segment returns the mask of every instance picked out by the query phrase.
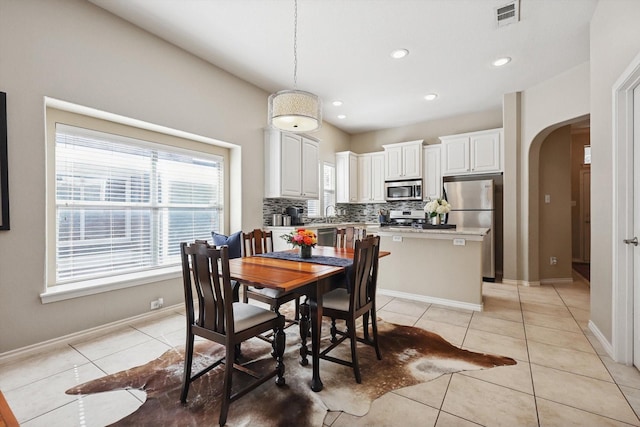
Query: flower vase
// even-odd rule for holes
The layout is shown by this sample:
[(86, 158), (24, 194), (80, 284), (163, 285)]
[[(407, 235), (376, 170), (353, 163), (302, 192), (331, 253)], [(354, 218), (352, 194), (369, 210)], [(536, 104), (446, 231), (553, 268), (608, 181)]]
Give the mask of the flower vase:
[(441, 219), (440, 215), (435, 214), (437, 215), (431, 217), (431, 224), (434, 225), (440, 225), (441, 221)]
[(312, 247), (310, 246), (300, 246), (300, 258), (306, 259), (311, 258), (311, 251)]

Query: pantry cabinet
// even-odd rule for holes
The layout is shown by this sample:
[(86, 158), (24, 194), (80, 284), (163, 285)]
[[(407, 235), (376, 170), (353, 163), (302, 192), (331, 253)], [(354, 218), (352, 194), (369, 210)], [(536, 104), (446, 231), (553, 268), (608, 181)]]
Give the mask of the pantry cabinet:
[(358, 155), (350, 151), (336, 152), (336, 203), (353, 203), (357, 202), (358, 193)]
[(385, 156), (383, 152), (378, 153), (372, 153), (362, 154), (358, 156), (358, 202), (363, 203), (385, 203), (384, 184), (384, 172)]
[(385, 180), (393, 180), (418, 179), (422, 178), (422, 146), (423, 140), (417, 140), (400, 143), (383, 145), (385, 158)]
[(265, 133), (265, 198), (277, 198), (281, 197), (307, 199), (317, 199), (319, 195), (319, 141), (303, 135), (284, 132), (269, 128)]
[(441, 144), (429, 145), (423, 148), (423, 152), (424, 156), (423, 161), (423, 194), (424, 200), (436, 199), (441, 197), (442, 187), (441, 158)]
[(501, 128), (440, 137), (441, 143), (441, 164), (442, 176), (502, 172), (503, 156), (503, 130)]

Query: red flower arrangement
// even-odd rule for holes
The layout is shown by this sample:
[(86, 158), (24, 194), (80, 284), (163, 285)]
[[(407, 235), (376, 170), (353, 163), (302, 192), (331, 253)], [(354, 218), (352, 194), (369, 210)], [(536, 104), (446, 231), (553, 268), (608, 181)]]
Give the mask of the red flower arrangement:
[(307, 247), (315, 247), (317, 243), (317, 236), (313, 231), (304, 229), (305, 228), (300, 228), (295, 231), (281, 236), (284, 239), (290, 244), (294, 246)]

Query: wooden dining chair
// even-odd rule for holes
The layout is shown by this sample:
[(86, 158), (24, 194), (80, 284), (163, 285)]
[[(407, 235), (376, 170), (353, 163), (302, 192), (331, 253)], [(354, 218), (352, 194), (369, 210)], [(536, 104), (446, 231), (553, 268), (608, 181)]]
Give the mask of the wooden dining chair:
[(355, 245), (355, 241), (360, 239), (360, 240), (366, 236), (366, 228), (354, 227), (347, 227), (338, 229), (337, 234), (336, 247), (343, 248), (353, 248)]
[[(357, 240), (355, 244), (353, 268), (349, 271), (351, 289), (341, 288), (336, 289), (324, 295), (323, 300), (323, 316), (331, 317), (331, 345), (320, 353), (320, 358), (347, 366), (352, 367), (357, 382), (361, 384), (361, 377), (356, 348), (359, 341), (374, 347), (378, 360), (382, 360), (378, 342), (376, 310), (375, 300), (377, 281), (379, 245), (380, 240), (379, 236), (369, 236), (361, 240)], [(348, 338), (350, 339), (351, 349), (351, 362), (327, 355), (347, 338)], [(356, 336), (356, 319), (363, 318), (363, 338)], [(339, 331), (336, 327), (336, 319), (346, 320), (346, 331)], [(369, 336), (369, 317), (371, 317), (372, 331), (372, 337)]]
[[(279, 308), (284, 304), (291, 301), (295, 301), (295, 313), (293, 319), (287, 319), (287, 327), (298, 322), (300, 315), (300, 296), (294, 292), (288, 292), (267, 288), (260, 288), (253, 286), (243, 284), (243, 302), (248, 303), (249, 299), (253, 299), (269, 305), (273, 311), (280, 315)], [(259, 229), (254, 229), (252, 232), (242, 234), (243, 246), (243, 256), (252, 256), (269, 252), (273, 252), (273, 236), (272, 231), (266, 231)]]
[[(228, 246), (217, 248), (202, 241), (197, 241), (193, 244), (181, 243), (181, 254), (187, 325), (187, 331), (182, 388), (180, 398), (182, 404), (186, 403), (190, 385), (194, 381), (220, 364), (224, 364), (223, 393), (219, 421), (220, 426), (225, 425), (230, 403), (236, 400), (265, 382), (271, 378), (276, 377), (276, 384), (280, 386), (285, 385), (283, 356), (285, 345), (284, 318), (275, 312), (249, 304), (234, 302), (229, 269)], [(262, 375), (236, 364), (237, 355), (236, 350), (241, 342), (268, 332), (272, 330), (276, 338), (272, 340), (273, 355), (276, 360), (275, 369)], [(226, 355), (193, 375), (192, 367), (195, 335), (223, 345)], [(255, 379), (240, 390), (232, 391), (232, 381), (234, 369)], [(197, 314), (194, 305), (194, 287), (198, 303)]]

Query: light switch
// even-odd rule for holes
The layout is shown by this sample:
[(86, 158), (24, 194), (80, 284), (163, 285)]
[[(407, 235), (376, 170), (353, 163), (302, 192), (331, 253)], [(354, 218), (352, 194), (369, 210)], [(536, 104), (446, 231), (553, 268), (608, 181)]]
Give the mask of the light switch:
[(395, 242), (402, 242), (402, 236), (398, 235), (393, 235), (392, 237), (392, 241)]
[(551, 199), (550, 195), (548, 194), (547, 193), (544, 197), (544, 200), (546, 204), (549, 204)]

